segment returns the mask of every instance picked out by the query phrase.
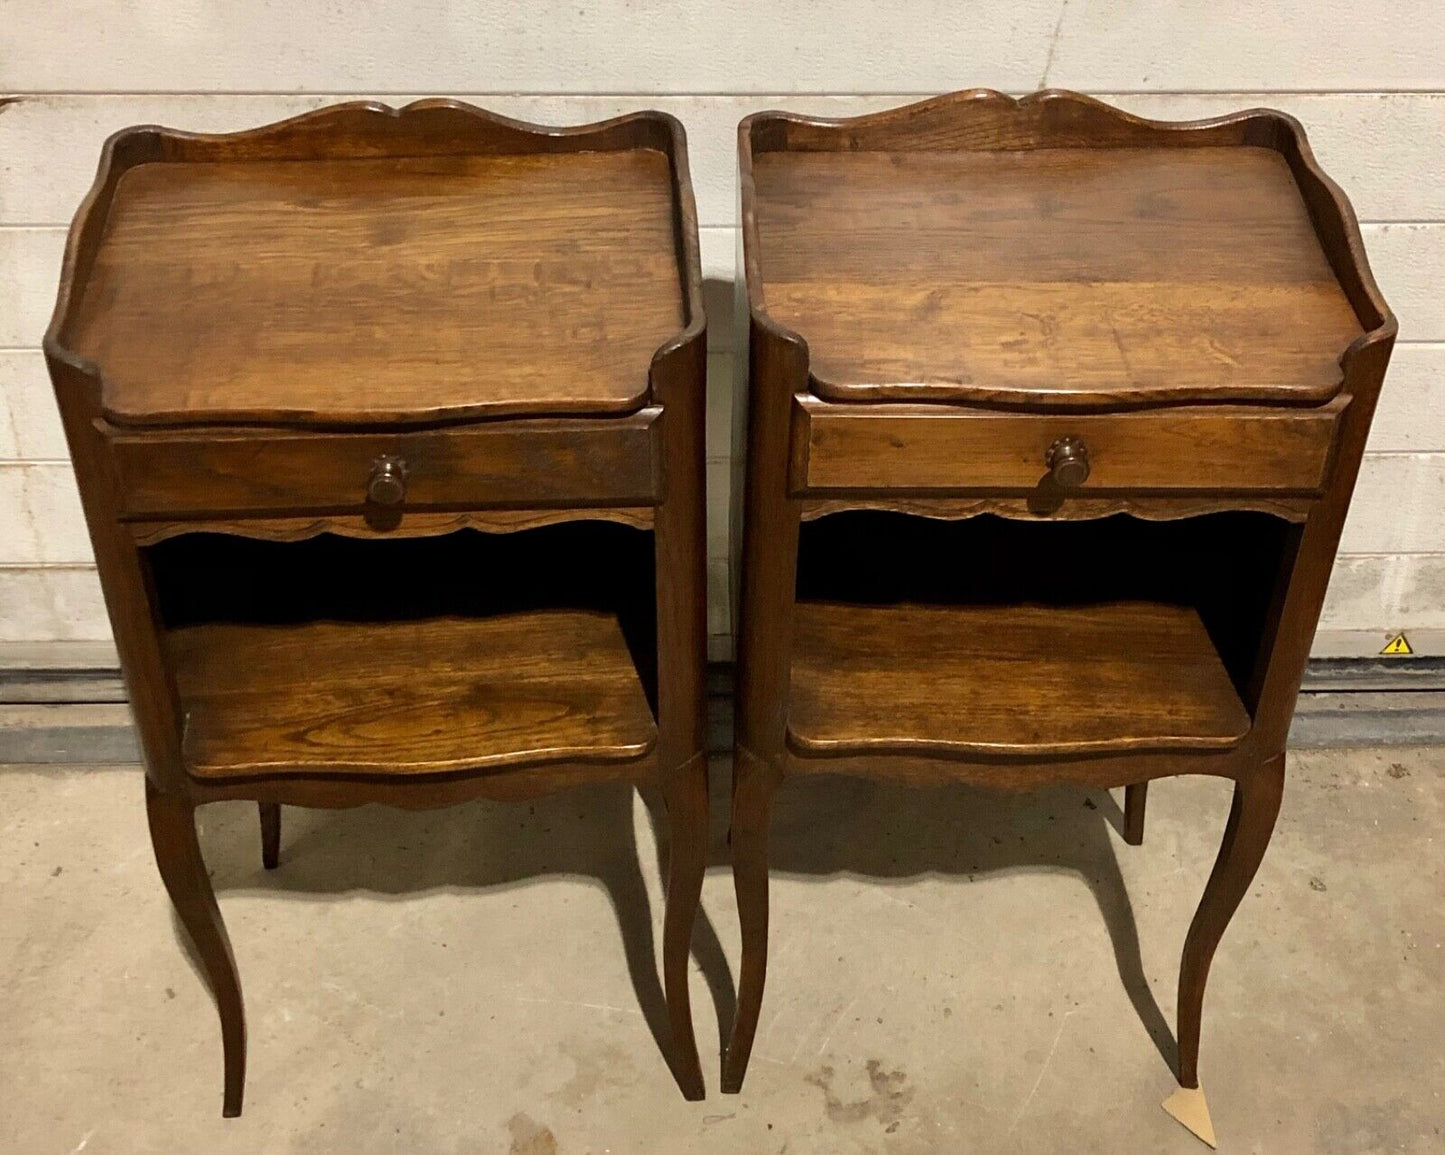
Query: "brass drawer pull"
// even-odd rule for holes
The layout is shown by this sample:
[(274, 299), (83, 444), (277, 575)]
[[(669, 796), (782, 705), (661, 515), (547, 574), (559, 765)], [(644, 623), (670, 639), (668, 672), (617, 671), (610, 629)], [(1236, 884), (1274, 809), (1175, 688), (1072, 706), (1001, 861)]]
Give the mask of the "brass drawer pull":
[(400, 504), (405, 499), (406, 489), (407, 467), (404, 459), (398, 456), (383, 455), (374, 460), (366, 491), (368, 500), (379, 505), (392, 506)]
[(1055, 483), (1062, 488), (1076, 488), (1086, 481), (1090, 473), (1088, 450), (1082, 439), (1070, 436), (1056, 440), (1047, 451), (1045, 463)]

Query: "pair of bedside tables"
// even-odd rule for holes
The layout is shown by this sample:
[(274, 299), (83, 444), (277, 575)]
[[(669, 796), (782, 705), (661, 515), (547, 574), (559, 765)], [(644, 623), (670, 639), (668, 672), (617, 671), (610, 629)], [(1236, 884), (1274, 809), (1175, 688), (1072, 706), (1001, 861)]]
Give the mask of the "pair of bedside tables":
[[(196, 837), (194, 807), (221, 798), (259, 802), (267, 866), (277, 863), (281, 804), (438, 806), (480, 796), (517, 799), (592, 780), (659, 784), (670, 843), (663, 964), (676, 1076), (689, 1099), (704, 1094), (686, 990), (688, 946), (707, 858), (703, 436), (705, 335), (696, 221), (681, 127), (648, 112), (573, 130), (518, 124), (454, 102), (426, 101), (401, 110), (345, 105), (248, 133), (207, 137), (143, 127), (113, 137), (73, 230), (47, 351), (146, 759), (146, 800), (160, 872), (218, 998), (225, 1048), (225, 1114), (240, 1112), (245, 1051), (239, 982)], [(723, 1064), (723, 1090), (740, 1089), (758, 1020), (766, 968), (768, 804), (785, 775), (829, 772), (1022, 788), (1053, 782), (1126, 787), (1127, 840), (1140, 841), (1148, 781), (1185, 772), (1232, 778), (1236, 792), (1222, 849), (1184, 948), (1178, 1015), (1180, 1085), (1196, 1088), (1200, 1018), (1210, 959), (1267, 846), (1282, 792), (1285, 737), (1396, 326), (1369, 273), (1353, 214), (1289, 118), (1265, 110), (1189, 125), (1147, 122), (1068, 92), (1014, 99), (976, 90), (850, 121), (761, 113), (739, 127), (749, 378), (734, 443), (746, 452), (731, 848), (743, 937), (737, 1013)]]

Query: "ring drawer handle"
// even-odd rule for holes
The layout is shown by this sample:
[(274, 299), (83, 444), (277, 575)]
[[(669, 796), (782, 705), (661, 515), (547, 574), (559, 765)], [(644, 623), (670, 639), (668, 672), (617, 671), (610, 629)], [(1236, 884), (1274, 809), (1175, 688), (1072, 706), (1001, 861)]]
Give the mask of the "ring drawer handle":
[(383, 455), (374, 461), (366, 490), (367, 497), (371, 502), (385, 506), (395, 506), (404, 500), (406, 492), (407, 467), (404, 459), (398, 456)]
[(1080, 438), (1068, 436), (1057, 440), (1048, 448), (1045, 463), (1055, 483), (1062, 488), (1076, 488), (1086, 481), (1090, 473), (1089, 455), (1086, 445)]

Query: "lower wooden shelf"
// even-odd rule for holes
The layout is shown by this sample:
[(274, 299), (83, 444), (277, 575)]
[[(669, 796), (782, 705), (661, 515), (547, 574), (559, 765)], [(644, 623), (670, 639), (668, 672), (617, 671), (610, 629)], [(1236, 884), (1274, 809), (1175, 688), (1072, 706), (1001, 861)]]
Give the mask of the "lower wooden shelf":
[(1141, 749), (1222, 749), (1237, 745), (1252, 723), (1197, 613), (1192, 608), (1151, 602), (1118, 602), (1083, 606), (997, 605), (937, 606), (851, 604), (800, 600), (796, 608), (787, 741), (797, 754), (820, 756), (893, 752), (948, 755), (1073, 755)]
[(482, 618), (449, 617), (387, 622), (313, 622), (296, 625), (204, 624), (170, 630), (167, 641), (185, 716), (184, 756), (191, 775), (207, 780), (264, 775), (356, 774), (402, 776), (564, 761), (624, 761), (645, 757), (656, 741), (656, 724), (618, 621), (610, 614), (572, 610), (546, 610)]

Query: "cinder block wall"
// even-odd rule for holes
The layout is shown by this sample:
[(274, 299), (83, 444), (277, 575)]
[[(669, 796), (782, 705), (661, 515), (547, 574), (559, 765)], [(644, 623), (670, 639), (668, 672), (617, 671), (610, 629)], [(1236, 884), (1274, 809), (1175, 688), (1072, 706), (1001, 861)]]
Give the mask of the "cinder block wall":
[(647, 106), (678, 114), (688, 129), (700, 216), (710, 315), (709, 501), (710, 628), (714, 658), (731, 657), (728, 582), (729, 424), (736, 236), (735, 124), (747, 112), (768, 107), (847, 116), (962, 87), (989, 86), (1020, 94), (1044, 86), (1076, 87), (1148, 116), (1182, 119), (1271, 104), (1301, 118), (1324, 165), (1354, 199), (1378, 281), (1399, 315), (1402, 329), (1315, 650), (1319, 654), (1375, 654), (1393, 631), (1407, 630), (1417, 651), (1445, 653), (1445, 14), (1438, 0), (1411, 0), (1368, 12), (1348, 0), (1265, 0), (1249, 5), (1180, 4), (1175, 0), (1017, 0), (1004, 6), (893, 0), (788, 3), (724, 0), (698, 5), (639, 0), (414, 0), (408, 5), (281, 0), (8, 0), (0, 27), (0, 447), (0, 643), (106, 639), (108, 630), (67, 455), (38, 346), (51, 308), (67, 222), (91, 181), (101, 141), (116, 128), (149, 121), (202, 132), (247, 128), (343, 99), (453, 95), (526, 120), (576, 124)]

